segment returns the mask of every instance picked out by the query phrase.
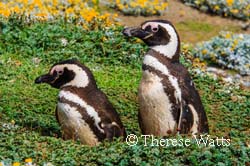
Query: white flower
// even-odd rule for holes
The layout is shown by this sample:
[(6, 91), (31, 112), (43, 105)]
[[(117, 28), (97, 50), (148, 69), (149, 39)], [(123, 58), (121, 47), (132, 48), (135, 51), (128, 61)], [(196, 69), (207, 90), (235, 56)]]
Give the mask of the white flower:
[(52, 163), (48, 162), (49, 163), (44, 163), (43, 166), (54, 166)]
[(33, 59), (32, 57), (32, 62), (35, 64), (39, 64), (41, 61), (41, 59), (36, 57), (34, 57)]
[(68, 44), (68, 40), (64, 38), (61, 38), (61, 42), (62, 46), (66, 46)]
[(244, 35), (243, 34), (239, 34), (239, 36), (237, 36), (241, 39), (244, 39)]

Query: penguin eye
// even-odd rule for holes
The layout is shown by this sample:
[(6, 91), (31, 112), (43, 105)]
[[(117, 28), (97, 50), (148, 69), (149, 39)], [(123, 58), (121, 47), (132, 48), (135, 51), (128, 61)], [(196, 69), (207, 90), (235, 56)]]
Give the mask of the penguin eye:
[(64, 71), (60, 70), (56, 72), (60, 75), (64, 74), (63, 73), (63, 72)]
[(157, 32), (158, 31), (158, 27), (153, 27), (152, 30), (153, 32)]

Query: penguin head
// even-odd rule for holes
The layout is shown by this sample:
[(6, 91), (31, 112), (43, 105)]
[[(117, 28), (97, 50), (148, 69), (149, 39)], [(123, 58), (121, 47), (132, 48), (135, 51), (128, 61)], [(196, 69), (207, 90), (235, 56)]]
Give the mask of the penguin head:
[(40, 76), (35, 79), (35, 83), (38, 84), (43, 83), (47, 83), (51, 85), (53, 87), (58, 89), (64, 87), (69, 86), (81, 88), (87, 87), (90, 84), (95, 84), (94, 78), (91, 72), (86, 66), (82, 65), (79, 61), (75, 60), (67, 60), (55, 64), (52, 66), (48, 73)]
[(179, 36), (174, 26), (169, 21), (165, 20), (152, 20), (144, 22), (138, 27), (129, 27), (124, 29), (123, 32), (124, 35), (130, 37), (135, 37), (139, 38), (145, 42), (150, 48), (162, 54), (170, 59), (175, 58), (179, 59), (179, 55), (180, 43)]

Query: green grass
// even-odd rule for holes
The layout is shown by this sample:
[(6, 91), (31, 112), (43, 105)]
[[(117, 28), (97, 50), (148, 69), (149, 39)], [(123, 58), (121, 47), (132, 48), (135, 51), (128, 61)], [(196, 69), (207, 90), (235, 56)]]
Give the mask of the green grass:
[[(177, 165), (243, 165), (250, 162), (249, 138), (250, 134), (249, 128), (250, 120), (250, 92), (224, 85), (208, 77), (203, 77), (193, 74), (189, 64), (183, 57), (181, 61), (189, 67), (196, 86), (200, 93), (209, 119), (210, 135), (214, 137), (226, 137), (232, 139), (230, 147), (199, 147), (194, 143), (188, 147), (158, 147), (144, 146), (141, 139), (137, 146), (131, 147), (120, 140), (112, 142), (106, 142), (96, 147), (89, 147), (73, 141), (62, 141), (61, 132), (54, 115), (58, 90), (54, 89), (47, 85), (34, 85), (34, 79), (41, 74), (46, 73), (52, 64), (61, 60), (72, 58), (77, 58), (92, 70), (99, 86), (107, 95), (119, 113), (128, 133), (133, 133), (140, 137), (140, 132), (137, 119), (138, 104), (137, 99), (137, 89), (141, 75), (141, 55), (146, 50), (145, 46), (133, 40), (127, 40), (120, 33), (121, 27), (108, 30), (85, 31), (73, 24), (67, 24), (60, 21), (52, 23), (37, 23), (29, 25), (21, 24), (11, 27), (12, 23), (6, 23), (5, 29), (0, 36), (0, 126), (13, 120), (18, 127), (9, 129), (5, 127), (0, 127), (0, 161), (18, 161), (23, 162), (25, 158), (32, 158), (34, 162), (40, 165), (45, 162), (51, 162), (56, 165)], [(69, 45), (61, 46), (59, 38), (67, 38)], [(41, 62), (37, 64), (33, 61), (34, 56), (40, 58)], [(233, 101), (230, 96), (238, 96), (238, 101)], [(102, 42), (103, 36), (109, 40)]]
[(183, 21), (176, 24), (176, 27), (181, 36), (181, 40), (185, 42), (198, 43), (196, 42), (206, 41), (215, 36), (219, 34), (219, 32), (224, 31), (241, 32), (241, 30), (239, 27), (233, 26), (217, 25), (209, 23), (199, 21), (187, 20), (185, 21)]

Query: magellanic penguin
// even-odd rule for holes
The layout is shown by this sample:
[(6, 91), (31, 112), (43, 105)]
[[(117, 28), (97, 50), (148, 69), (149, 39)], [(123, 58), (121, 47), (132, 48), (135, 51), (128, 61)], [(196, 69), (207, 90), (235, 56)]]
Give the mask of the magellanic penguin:
[(94, 146), (98, 144), (105, 139), (111, 140), (115, 137), (125, 136), (125, 130), (117, 112), (109, 101), (106, 95), (97, 87), (96, 82), (93, 75), (89, 69), (76, 60), (67, 60), (56, 64), (51, 67), (49, 73), (36, 78), (35, 83), (46, 83), (50, 84), (54, 88), (60, 89), (58, 97), (58, 101), (56, 109), (56, 117), (61, 127), (62, 131), (63, 138), (66, 139), (80, 140), (81, 143), (89, 145)]
[(178, 33), (172, 24), (166, 20), (154, 20), (150, 21), (143, 22), (140, 27), (132, 27), (123, 29), (123, 35), (131, 37), (136, 37), (142, 39), (150, 48), (144, 57), (142, 67), (143, 73), (139, 88), (139, 103), (140, 107), (139, 114), (139, 122), (143, 134), (152, 134), (158, 136), (165, 136), (176, 133), (185, 134), (190, 134), (209, 133), (208, 124), (206, 114), (203, 107), (199, 94), (198, 94), (186, 68), (179, 62), (180, 50), (180, 41)]

